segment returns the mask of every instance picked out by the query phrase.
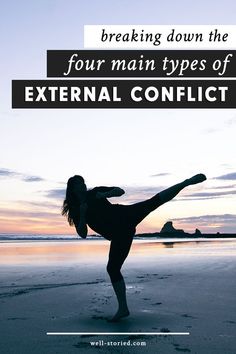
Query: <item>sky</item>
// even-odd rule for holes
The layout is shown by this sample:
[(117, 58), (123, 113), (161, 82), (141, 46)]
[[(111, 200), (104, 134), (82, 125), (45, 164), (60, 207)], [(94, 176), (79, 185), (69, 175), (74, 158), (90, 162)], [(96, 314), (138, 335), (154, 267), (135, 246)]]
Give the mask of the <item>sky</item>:
[(205, 232), (236, 232), (236, 215), (235, 211), (236, 191), (235, 141), (236, 125), (236, 109), (207, 109), (203, 110), (183, 109), (134, 109), (124, 110), (112, 109), (28, 110), (11, 108), (11, 79), (46, 79), (46, 50), (51, 49), (83, 49), (83, 26), (87, 24), (131, 24), (152, 25), (193, 24), (200, 25), (218, 24), (235, 25), (236, 1), (224, 1), (224, 12), (221, 1), (171, 1), (167, 2), (155, 1), (76, 1), (45, 0), (37, 1), (1, 1), (0, 8), (0, 42), (1, 46), (0, 89), (0, 233), (20, 233), (71, 234), (75, 232), (60, 214), (68, 178), (75, 174), (83, 175), (89, 188), (101, 185), (119, 186), (125, 189), (126, 195), (110, 201), (117, 203), (131, 204), (148, 198), (165, 188), (199, 172), (205, 173), (209, 179), (200, 185), (192, 186), (185, 190), (174, 200), (154, 212), (139, 225), (137, 232), (158, 232), (166, 221), (172, 220), (175, 227), (192, 233), (197, 228)]

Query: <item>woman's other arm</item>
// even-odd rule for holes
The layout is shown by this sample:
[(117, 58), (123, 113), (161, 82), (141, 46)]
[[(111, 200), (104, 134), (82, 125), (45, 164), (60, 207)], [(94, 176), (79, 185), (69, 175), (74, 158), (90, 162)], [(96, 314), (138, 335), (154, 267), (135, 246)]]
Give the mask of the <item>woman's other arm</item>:
[(79, 223), (75, 225), (76, 229), (77, 232), (79, 236), (85, 239), (87, 235), (88, 229), (87, 230), (86, 217), (87, 205), (86, 203), (82, 203), (80, 206), (80, 212)]
[(96, 198), (100, 199), (103, 198), (117, 197), (122, 196), (125, 192), (122, 188), (118, 187), (112, 187), (114, 188), (110, 188), (108, 191), (102, 192), (98, 191), (96, 194)]

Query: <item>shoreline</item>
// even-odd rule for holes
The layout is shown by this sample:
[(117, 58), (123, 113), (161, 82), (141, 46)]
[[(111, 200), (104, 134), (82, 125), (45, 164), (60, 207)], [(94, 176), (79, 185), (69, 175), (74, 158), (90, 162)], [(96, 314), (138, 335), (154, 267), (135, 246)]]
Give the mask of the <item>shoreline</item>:
[[(194, 240), (198, 241), (207, 240), (212, 239), (210, 240), (236, 239), (236, 233), (199, 233), (200, 234), (192, 233), (186, 233), (181, 231), (173, 232), (175, 231), (171, 232), (140, 233), (135, 234), (133, 238), (135, 240), (153, 240), (162, 242), (171, 239), (178, 241)], [(13, 241), (73, 241), (96, 240), (107, 240), (106, 238), (98, 234), (89, 234), (86, 239), (82, 239), (77, 233), (71, 234), (45, 234), (23, 233), (0, 233), (0, 243), (4, 242)]]
[[(147, 237), (134, 237), (133, 242), (138, 241), (142, 242), (147, 241), (145, 242), (164, 243), (177, 243), (198, 242), (196, 243), (205, 242), (226, 242), (235, 241), (236, 237), (227, 237), (223, 238), (219, 237), (197, 237), (199, 238), (193, 237), (165, 237), (161, 238)], [(102, 237), (96, 238), (90, 238), (84, 239), (80, 238), (70, 239), (62, 239), (58, 238), (50, 239), (25, 238), (11, 239), (0, 239), (0, 244), (9, 243), (43, 243), (41, 242), (51, 243), (55, 242), (62, 243), (73, 243), (82, 242), (80, 243), (89, 242), (96, 242), (94, 241), (102, 242), (104, 241), (109, 243), (110, 241)]]

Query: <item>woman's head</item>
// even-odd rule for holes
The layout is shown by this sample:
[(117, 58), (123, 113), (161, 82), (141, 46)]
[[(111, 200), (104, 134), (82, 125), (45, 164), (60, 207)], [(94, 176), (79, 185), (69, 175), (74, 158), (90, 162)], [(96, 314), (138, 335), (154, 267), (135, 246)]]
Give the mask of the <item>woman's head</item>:
[(62, 215), (68, 216), (67, 217), (68, 221), (70, 225), (73, 225), (76, 218), (77, 219), (78, 218), (79, 208), (80, 202), (83, 201), (84, 197), (86, 193), (87, 189), (86, 185), (82, 176), (77, 175), (73, 175), (75, 176), (69, 178), (67, 183), (66, 196), (66, 197), (63, 203), (62, 211)]
[(84, 183), (84, 178), (82, 176), (78, 175), (74, 175), (74, 176), (69, 178), (67, 184), (67, 186), (72, 186), (76, 183), (82, 183), (80, 184)]

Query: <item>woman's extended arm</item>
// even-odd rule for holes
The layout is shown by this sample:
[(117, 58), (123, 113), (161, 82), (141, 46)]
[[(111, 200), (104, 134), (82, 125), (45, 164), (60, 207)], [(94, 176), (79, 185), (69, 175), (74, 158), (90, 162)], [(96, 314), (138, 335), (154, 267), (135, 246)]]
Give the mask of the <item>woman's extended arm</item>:
[(98, 191), (96, 195), (96, 198), (101, 199), (101, 198), (118, 197), (124, 194), (125, 192), (122, 188), (116, 187), (113, 188), (108, 191), (104, 192), (100, 192)]
[(86, 217), (87, 205), (86, 203), (82, 203), (80, 206), (80, 213), (79, 222), (76, 226), (75, 224), (76, 230), (79, 236), (85, 239), (87, 235), (88, 229), (87, 230)]

